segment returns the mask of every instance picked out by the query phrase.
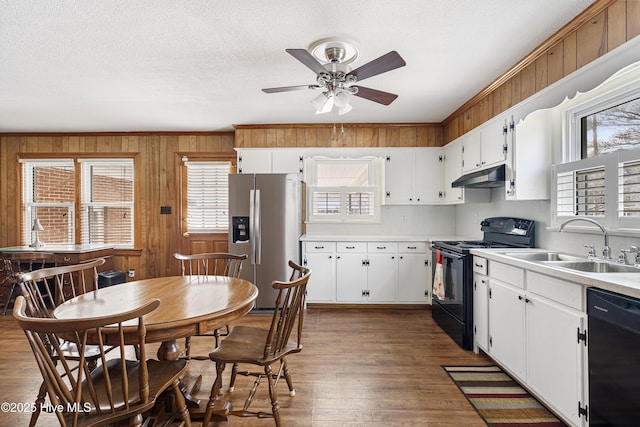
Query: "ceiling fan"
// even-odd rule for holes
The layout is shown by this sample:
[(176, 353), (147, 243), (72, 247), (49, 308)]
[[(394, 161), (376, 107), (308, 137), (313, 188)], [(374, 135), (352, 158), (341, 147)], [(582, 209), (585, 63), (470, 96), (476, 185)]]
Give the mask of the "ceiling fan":
[(307, 49), (285, 49), (288, 53), (301, 62), (316, 74), (316, 84), (261, 89), (266, 93), (275, 93), (308, 89), (320, 90), (323, 92), (311, 101), (316, 108), (316, 115), (332, 111), (334, 106), (338, 108), (338, 114), (343, 115), (350, 111), (352, 107), (349, 102), (351, 96), (353, 95), (385, 105), (392, 103), (399, 95), (361, 86), (355, 84), (365, 79), (406, 65), (406, 63), (396, 51), (392, 51), (353, 70), (348, 65), (358, 57), (358, 50), (354, 44), (345, 40), (325, 39), (312, 44), (310, 53)]

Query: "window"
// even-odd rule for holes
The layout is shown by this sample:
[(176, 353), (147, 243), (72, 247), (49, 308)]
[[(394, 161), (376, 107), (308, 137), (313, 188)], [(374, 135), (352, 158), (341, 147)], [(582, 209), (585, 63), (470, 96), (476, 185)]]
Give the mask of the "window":
[(102, 244), (118, 247), (134, 247), (134, 193), (133, 160), (129, 158), (70, 159), (21, 159), (23, 179), (23, 213), (22, 230), (23, 240), (27, 245), (32, 241), (31, 230), (33, 222), (37, 217), (45, 230), (39, 234), (40, 240), (50, 244)]
[(640, 230), (640, 88), (637, 83), (640, 78), (640, 62), (624, 68), (592, 91), (580, 94), (560, 105), (563, 125), (563, 162), (553, 167), (556, 190), (552, 219), (555, 226), (572, 217), (592, 217), (611, 230)]
[(631, 100), (582, 117), (580, 122), (581, 132), (581, 158), (587, 158), (596, 156), (620, 149), (631, 147), (640, 143), (640, 98)]
[(186, 171), (186, 215), (185, 220), (187, 233), (223, 233), (228, 231), (228, 175), (231, 169), (231, 161), (191, 161), (186, 157), (182, 157)]
[(307, 174), (305, 178), (308, 185), (308, 221), (313, 222), (376, 222), (380, 220), (381, 181), (383, 164), (381, 159), (372, 158), (347, 159), (309, 158), (305, 170)]
[(23, 240), (27, 245), (32, 242), (32, 225), (35, 219), (39, 220), (45, 230), (38, 235), (43, 242), (65, 244), (74, 243), (75, 235), (74, 229), (75, 207), (75, 169), (73, 159), (51, 159), (49, 160), (31, 160), (27, 162), (22, 162), (23, 190), (23, 210), (22, 232)]
[(82, 171), (81, 223), (82, 227), (81, 240), (82, 244), (106, 244), (116, 246), (133, 246), (134, 214), (134, 188), (133, 161), (129, 159), (79, 159)]

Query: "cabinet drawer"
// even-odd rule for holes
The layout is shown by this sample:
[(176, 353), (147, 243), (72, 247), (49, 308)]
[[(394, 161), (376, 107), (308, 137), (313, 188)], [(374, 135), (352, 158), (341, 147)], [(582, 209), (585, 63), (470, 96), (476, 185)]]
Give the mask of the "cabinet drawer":
[(398, 247), (397, 243), (393, 242), (371, 242), (367, 244), (367, 253), (393, 253), (397, 252)]
[(427, 253), (427, 246), (426, 242), (403, 242), (398, 244), (399, 252), (406, 253)]
[(527, 271), (527, 289), (531, 292), (581, 311), (583, 306), (582, 301), (582, 285), (575, 283), (569, 282), (552, 277), (530, 271)]
[(355, 253), (362, 253), (366, 252), (366, 243), (362, 242), (337, 242), (337, 252), (344, 253), (354, 252)]
[(490, 278), (494, 278), (508, 284), (516, 286), (520, 288), (524, 289), (524, 270), (520, 268), (514, 267), (504, 264), (492, 261), (488, 266), (488, 270)]
[(483, 275), (487, 275), (487, 260), (484, 258), (476, 256), (474, 256), (473, 259), (473, 272), (479, 273)]
[(305, 242), (304, 247), (306, 253), (330, 253), (335, 251), (335, 242)]

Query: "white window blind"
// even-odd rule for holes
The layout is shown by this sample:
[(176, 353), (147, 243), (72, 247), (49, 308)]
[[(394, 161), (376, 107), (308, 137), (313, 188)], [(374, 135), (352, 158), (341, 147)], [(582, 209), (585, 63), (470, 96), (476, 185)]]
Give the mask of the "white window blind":
[(640, 159), (639, 161), (623, 162), (619, 164), (619, 180), (618, 191), (619, 203), (618, 212), (620, 217), (640, 217)]
[(206, 232), (226, 232), (228, 228), (228, 176), (231, 166), (231, 162), (193, 161), (184, 161), (187, 172), (187, 214), (186, 218), (187, 232), (191, 233)]
[(43, 242), (53, 244), (67, 244), (74, 243), (75, 193), (75, 169), (73, 159), (19, 159), (22, 166), (22, 197), (24, 209), (21, 230), (23, 243), (30, 244), (33, 239), (31, 230), (34, 219), (38, 218), (44, 229), (38, 236)]
[(82, 236), (81, 240), (83, 244), (106, 244), (118, 247), (132, 247), (134, 243), (134, 172), (132, 159), (79, 159), (82, 170), (81, 224)]
[(565, 217), (570, 216), (581, 216), (600, 217), (605, 215), (605, 169), (603, 167), (593, 169), (569, 171), (571, 172), (558, 173), (556, 178), (557, 202), (556, 200), (557, 215)]

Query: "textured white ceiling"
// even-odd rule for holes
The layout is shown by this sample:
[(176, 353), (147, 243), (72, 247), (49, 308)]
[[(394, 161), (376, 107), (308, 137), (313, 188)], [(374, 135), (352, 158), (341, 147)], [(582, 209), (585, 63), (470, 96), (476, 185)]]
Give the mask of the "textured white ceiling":
[(389, 107), (355, 97), (352, 111), (336, 120), (346, 123), (403, 122), (440, 122), (587, 7), (594, 0), (326, 0), (322, 2), (279, 0), (64, 0), (0, 0), (0, 132), (174, 131), (215, 131), (232, 129), (233, 124), (270, 123), (333, 123), (334, 114), (316, 115), (310, 101), (317, 93), (309, 90), (265, 95), (261, 88), (315, 83), (315, 74), (284, 51), (288, 48), (308, 48), (313, 41), (330, 36), (343, 36), (358, 43), (360, 56), (353, 69), (394, 49), (406, 60), (407, 66), (367, 79), (365, 86), (400, 95)]

